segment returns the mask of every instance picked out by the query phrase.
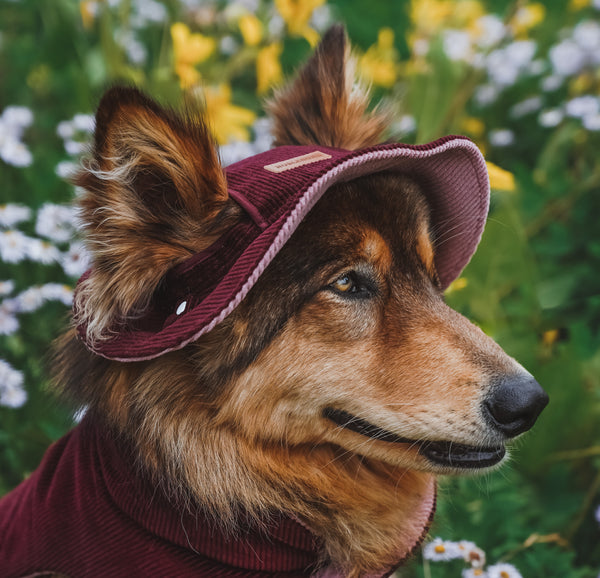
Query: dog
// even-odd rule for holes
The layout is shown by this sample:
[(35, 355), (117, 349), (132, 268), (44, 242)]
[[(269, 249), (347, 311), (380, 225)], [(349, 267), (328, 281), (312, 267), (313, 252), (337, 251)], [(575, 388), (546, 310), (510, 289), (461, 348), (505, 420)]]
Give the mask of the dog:
[(490, 194), (484, 162), (474, 144), (464, 137), (448, 137), (425, 145), (381, 144), (390, 117), (378, 107), (370, 109), (368, 93), (356, 82), (344, 28), (333, 26), (291, 85), (280, 89), (268, 104), (275, 140), (273, 149), (224, 169), (202, 115), (169, 111), (133, 88), (111, 88), (99, 103), (92, 155), (74, 180), (84, 191), (79, 200), (84, 232), (94, 263), (76, 287), (73, 325), (55, 346), (54, 379), (59, 394), (88, 410), (81, 424), (50, 448), (37, 472), (0, 502), (0, 567), (5, 577), (45, 572), (71, 576), (342, 577), (389, 576), (424, 540), (435, 511), (436, 476), (489, 470), (505, 460), (505, 443), (531, 427), (549, 399), (531, 375), (472, 323), (446, 305), (442, 293), (468, 262), (481, 236)]

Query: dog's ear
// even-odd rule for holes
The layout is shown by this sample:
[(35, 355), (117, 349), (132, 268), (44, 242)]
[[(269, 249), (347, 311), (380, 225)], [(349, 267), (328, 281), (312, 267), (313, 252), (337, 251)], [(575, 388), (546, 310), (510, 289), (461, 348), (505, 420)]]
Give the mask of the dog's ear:
[(217, 225), (229, 220), (223, 215), (235, 212), (235, 204), (228, 199), (226, 182), (212, 137), (199, 116), (182, 118), (169, 110), (164, 109), (134, 88), (111, 88), (101, 100), (96, 117), (95, 138), (91, 157), (73, 181), (85, 190), (79, 200), (83, 229), (93, 263), (91, 273), (78, 287), (76, 308), (79, 313), (79, 322), (84, 322), (92, 339), (103, 338), (112, 323), (140, 313), (147, 304), (157, 286), (168, 269), (212, 243), (218, 234)]
[(380, 143), (389, 120), (387, 115), (378, 110), (368, 111), (369, 99), (368, 91), (360, 84), (356, 74), (356, 63), (351, 54), (344, 27), (335, 24), (325, 35), (312, 57), (300, 71), (292, 84), (280, 90), (266, 106), (273, 120), (275, 145), (305, 145), (310, 144), (343, 148), (352, 150)]

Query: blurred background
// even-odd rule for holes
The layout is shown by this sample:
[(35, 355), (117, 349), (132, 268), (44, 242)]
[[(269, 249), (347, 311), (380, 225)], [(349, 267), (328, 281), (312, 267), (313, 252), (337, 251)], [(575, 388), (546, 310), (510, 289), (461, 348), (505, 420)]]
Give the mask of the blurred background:
[[(533, 431), (516, 443), (508, 467), (479, 478), (443, 479), (432, 536), (441, 537), (399, 573), (407, 577), (597, 577), (600, 570), (600, 17), (600, 0), (555, 0), (546, 3), (503, 0), (95, 0), (0, 0), (0, 496), (33, 471), (47, 446), (71, 427), (78, 415), (55, 402), (47, 389), (46, 354), (51, 341), (67, 324), (73, 284), (89, 263), (77, 235), (76, 215), (68, 204), (77, 193), (66, 181), (93, 132), (93, 111), (104, 88), (119, 81), (137, 85), (164, 103), (176, 106), (186, 99), (196, 99), (205, 106), (225, 164), (270, 148), (269, 124), (262, 111), (262, 100), (301, 64), (331, 22), (345, 22), (364, 79), (372, 85), (376, 101), (382, 99), (397, 113), (389, 137), (419, 144), (450, 133), (468, 134), (488, 158), (493, 189), (490, 217), (477, 255), (446, 295), (450, 304), (472, 319), (535, 375), (552, 399)], [(487, 555), (487, 565), (474, 559), (482, 552), (465, 542), (472, 559), (465, 563), (453, 548), (460, 539), (476, 543)]]

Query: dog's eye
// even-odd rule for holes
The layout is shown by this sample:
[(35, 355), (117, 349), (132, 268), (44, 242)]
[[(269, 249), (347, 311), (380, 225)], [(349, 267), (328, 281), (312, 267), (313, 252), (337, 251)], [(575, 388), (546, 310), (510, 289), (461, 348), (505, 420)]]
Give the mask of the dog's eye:
[(371, 283), (354, 272), (350, 272), (342, 275), (338, 278), (329, 286), (334, 292), (347, 297), (358, 298), (365, 298), (370, 296), (373, 294), (374, 290)]
[(338, 291), (342, 293), (351, 293), (357, 291), (357, 285), (348, 273), (339, 278), (334, 282), (333, 287)]

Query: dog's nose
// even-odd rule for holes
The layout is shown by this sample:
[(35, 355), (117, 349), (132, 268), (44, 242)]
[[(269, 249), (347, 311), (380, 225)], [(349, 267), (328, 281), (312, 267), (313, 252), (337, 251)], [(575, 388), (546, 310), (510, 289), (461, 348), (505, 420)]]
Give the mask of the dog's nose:
[(530, 429), (534, 424), (538, 416), (548, 403), (549, 399), (547, 394), (530, 374), (504, 376), (492, 391), (489, 397), (485, 400), (484, 405), (488, 420), (493, 426), (501, 431), (508, 437), (513, 437)]

